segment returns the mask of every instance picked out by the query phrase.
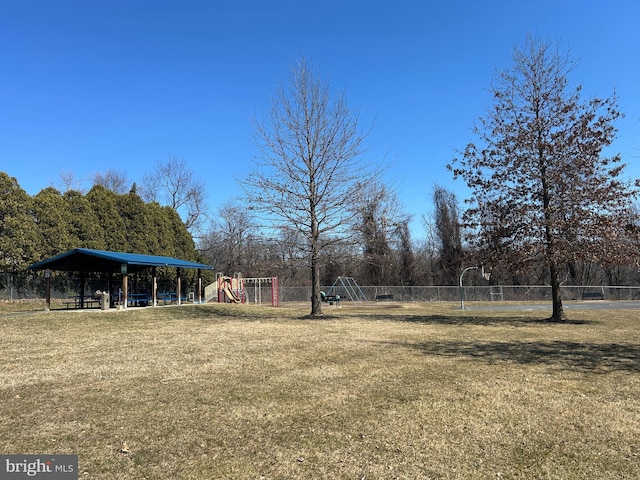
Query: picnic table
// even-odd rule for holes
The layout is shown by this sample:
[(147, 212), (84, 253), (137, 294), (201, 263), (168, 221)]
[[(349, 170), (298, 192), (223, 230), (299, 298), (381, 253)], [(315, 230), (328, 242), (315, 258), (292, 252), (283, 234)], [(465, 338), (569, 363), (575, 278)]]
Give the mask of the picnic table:
[(151, 303), (151, 299), (147, 293), (135, 293), (127, 295), (127, 306), (147, 306)]
[(101, 299), (90, 296), (73, 295), (69, 296), (67, 300), (63, 302), (67, 309), (74, 308), (87, 308), (100, 307), (101, 303)]
[[(176, 303), (178, 299), (177, 293), (175, 292), (161, 292), (157, 293), (157, 300), (162, 302), (163, 300), (164, 304), (171, 303)], [(181, 302), (185, 302), (186, 301), (186, 297), (182, 296), (180, 298)]]

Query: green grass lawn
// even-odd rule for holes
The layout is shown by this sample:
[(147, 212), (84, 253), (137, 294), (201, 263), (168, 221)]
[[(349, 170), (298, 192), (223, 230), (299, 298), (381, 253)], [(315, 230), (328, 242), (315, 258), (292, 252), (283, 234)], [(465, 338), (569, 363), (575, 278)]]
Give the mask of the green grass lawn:
[(132, 309), (125, 311), (58, 311), (0, 316), (0, 451), (4, 453), (66, 453), (79, 455), (79, 478), (98, 479), (479, 479), (606, 479), (637, 478), (640, 470), (640, 332), (636, 311), (570, 311), (572, 323), (550, 324), (541, 320), (546, 312), (509, 313), (458, 311), (455, 304), (417, 304), (393, 308), (389, 305), (368, 308), (326, 307), (324, 320), (307, 320), (308, 308), (212, 305)]

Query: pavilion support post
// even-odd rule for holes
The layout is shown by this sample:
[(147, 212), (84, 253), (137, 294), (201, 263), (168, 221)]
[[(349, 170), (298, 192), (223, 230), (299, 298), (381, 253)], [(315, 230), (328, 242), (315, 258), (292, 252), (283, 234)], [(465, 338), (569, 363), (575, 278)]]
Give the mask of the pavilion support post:
[(198, 294), (197, 298), (198, 304), (202, 304), (202, 282), (201, 269), (197, 269), (198, 279), (198, 285), (197, 283)]
[(45, 307), (46, 311), (50, 311), (51, 307), (51, 272), (48, 268), (45, 272), (46, 286), (46, 290)]
[(181, 270), (178, 266), (177, 270), (176, 281), (176, 301), (178, 306), (181, 305)]
[(80, 308), (84, 310), (85, 304), (85, 299), (84, 295), (85, 287), (85, 280), (86, 282), (85, 274), (86, 273), (82, 272), (80, 278), (80, 294), (79, 298), (80, 302)]
[(157, 268), (153, 266), (152, 273), (152, 304), (155, 308), (158, 305), (157, 300)]
[(122, 308), (126, 309), (128, 304), (128, 275), (125, 273), (122, 278)]

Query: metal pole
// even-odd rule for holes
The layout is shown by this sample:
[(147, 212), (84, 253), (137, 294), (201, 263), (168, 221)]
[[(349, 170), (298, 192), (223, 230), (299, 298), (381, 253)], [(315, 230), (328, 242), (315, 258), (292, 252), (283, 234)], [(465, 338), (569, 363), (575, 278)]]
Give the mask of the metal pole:
[(467, 268), (463, 270), (460, 276), (459, 280), (460, 296), (461, 306), (461, 310), (464, 310), (464, 295), (463, 278), (464, 274), (469, 270), (478, 269), (478, 267), (467, 267)]
[(46, 289), (46, 297), (45, 299), (46, 311), (50, 311), (51, 307), (51, 272), (48, 268), (46, 271), (45, 269)]

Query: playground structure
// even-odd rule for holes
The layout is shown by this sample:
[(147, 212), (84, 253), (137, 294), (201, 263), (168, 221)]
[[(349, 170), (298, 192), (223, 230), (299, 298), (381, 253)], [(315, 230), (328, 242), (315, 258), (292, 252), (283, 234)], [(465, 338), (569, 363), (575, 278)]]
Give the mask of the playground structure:
[(229, 277), (218, 274), (216, 278), (218, 286), (217, 290), (218, 294), (218, 303), (244, 303), (245, 296), (241, 278), (234, 277), (234, 278)]
[(262, 305), (264, 301), (270, 300), (272, 306), (279, 306), (279, 288), (278, 277), (243, 277), (241, 273), (237, 273), (232, 277), (225, 276), (223, 273), (216, 273), (216, 283), (208, 285), (205, 289), (205, 301), (216, 301), (219, 303), (241, 303), (239, 304), (251, 303)]
[(353, 303), (360, 302), (368, 302), (367, 298), (355, 279), (352, 277), (348, 277), (338, 276), (334, 283), (329, 289), (327, 293), (321, 292), (323, 301), (328, 302), (332, 305), (335, 300), (337, 306), (341, 300), (349, 300)]

